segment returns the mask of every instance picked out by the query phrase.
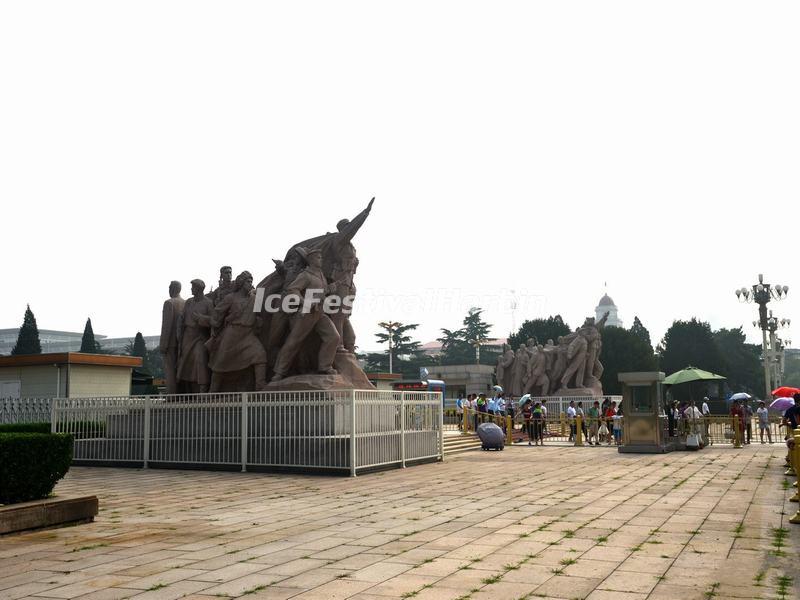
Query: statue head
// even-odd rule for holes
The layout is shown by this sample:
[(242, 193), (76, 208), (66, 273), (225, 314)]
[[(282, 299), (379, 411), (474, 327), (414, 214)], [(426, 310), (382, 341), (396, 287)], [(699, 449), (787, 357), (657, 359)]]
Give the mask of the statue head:
[(232, 267), (228, 266), (222, 266), (220, 269), (220, 276), (219, 280), (221, 284), (223, 283), (228, 284), (231, 282), (232, 276)]
[(341, 232), (344, 227), (350, 223), (349, 219), (346, 218), (339, 221), (336, 226), (337, 227), (337, 231)]
[(191, 282), (191, 289), (192, 295), (196, 298), (202, 297), (205, 287), (205, 283), (200, 279), (193, 279)]
[(237, 276), (234, 285), (234, 291), (244, 290), (249, 293), (253, 288), (253, 278), (250, 272), (245, 270)]
[(273, 262), (275, 266), (275, 271), (282, 273), (284, 273), (285, 269), (284, 262), (281, 260), (276, 259), (272, 259)]
[(532, 337), (527, 339), (526, 344), (529, 348), (536, 346), (537, 342), (537, 341), (536, 337)]
[(310, 249), (299, 247), (298, 246), (297, 251), (309, 267), (320, 268), (322, 265), (322, 254), (321, 250), (314, 248)]
[(549, 348), (550, 347), (554, 345), (553, 339), (551, 337), (550, 339), (548, 339), (546, 344)]
[(169, 294), (171, 298), (175, 298), (180, 294), (182, 287), (180, 282), (174, 280), (170, 282), (169, 289)]

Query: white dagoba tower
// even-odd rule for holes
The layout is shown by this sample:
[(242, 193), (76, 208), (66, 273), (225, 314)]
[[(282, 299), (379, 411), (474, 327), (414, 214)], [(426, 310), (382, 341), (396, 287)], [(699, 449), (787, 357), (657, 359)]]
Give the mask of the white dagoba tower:
[(605, 293), (600, 300), (597, 307), (595, 309), (596, 320), (600, 320), (606, 312), (610, 313), (606, 322), (606, 326), (613, 326), (623, 328), (623, 324), (618, 315), (618, 310), (612, 298), (606, 293)]

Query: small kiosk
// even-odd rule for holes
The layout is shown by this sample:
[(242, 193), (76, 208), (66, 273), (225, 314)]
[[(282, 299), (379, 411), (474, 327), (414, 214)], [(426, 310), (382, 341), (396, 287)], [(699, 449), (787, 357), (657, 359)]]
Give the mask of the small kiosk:
[(676, 450), (675, 444), (669, 436), (667, 418), (662, 409), (661, 402), (662, 396), (662, 383), (665, 378), (664, 372), (632, 372), (618, 374), (618, 379), (622, 384), (623, 399), (622, 404), (624, 417), (623, 436), (624, 444), (617, 449), (622, 453), (664, 453)]

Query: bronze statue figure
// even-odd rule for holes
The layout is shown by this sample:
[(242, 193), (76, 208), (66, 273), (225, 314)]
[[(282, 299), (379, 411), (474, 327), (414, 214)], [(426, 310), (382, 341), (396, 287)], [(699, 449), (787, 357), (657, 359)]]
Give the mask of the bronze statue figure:
[(169, 299), (164, 302), (162, 312), (162, 326), (159, 347), (160, 353), (162, 354), (167, 393), (174, 394), (178, 393), (177, 378), (177, 368), (179, 345), (179, 320), (183, 312), (185, 301), (180, 295), (181, 285), (179, 281), (172, 281), (169, 286)]

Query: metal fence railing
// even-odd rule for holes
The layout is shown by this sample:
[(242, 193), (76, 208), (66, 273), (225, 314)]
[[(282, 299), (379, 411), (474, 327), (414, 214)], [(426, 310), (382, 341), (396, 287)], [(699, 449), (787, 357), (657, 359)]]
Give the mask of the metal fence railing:
[(153, 397), (119, 397), (54, 399), (51, 426), (53, 431), (71, 433), (74, 437), (74, 461), (79, 464), (140, 464), (144, 466), (211, 466), (257, 470), (271, 468), (300, 470), (345, 471), (353, 475), (360, 471), (393, 465), (404, 466), (409, 462), (442, 458), (443, 413), (440, 393), (342, 390), (178, 395)]
[(47, 398), (0, 398), (0, 424), (28, 423), (41, 422), (50, 422), (51, 399)]

